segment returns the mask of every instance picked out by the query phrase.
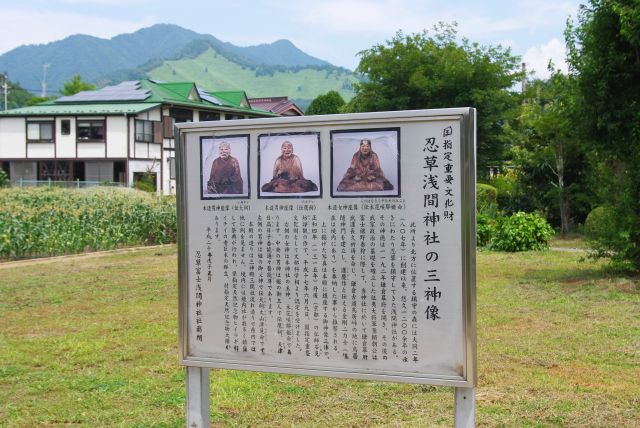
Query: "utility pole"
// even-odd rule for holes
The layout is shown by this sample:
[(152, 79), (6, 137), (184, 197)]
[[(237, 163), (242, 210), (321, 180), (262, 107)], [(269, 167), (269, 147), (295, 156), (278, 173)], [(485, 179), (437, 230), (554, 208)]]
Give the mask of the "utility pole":
[(44, 98), (46, 97), (47, 89), (46, 79), (47, 75), (47, 70), (50, 66), (50, 64), (49, 63), (45, 63), (44, 65), (43, 63), (43, 79), (41, 83), (41, 89), (42, 87), (41, 93), (41, 97)]
[(7, 111), (8, 109), (8, 88), (9, 90), (8, 81), (8, 75), (6, 71), (5, 71), (3, 75), (3, 83), (2, 85), (4, 93), (4, 110)]
[(522, 76), (523, 74), (522, 81), (522, 86), (521, 90), (522, 94), (524, 94), (526, 90), (526, 83), (527, 77), (526, 64), (524, 61), (522, 64)]

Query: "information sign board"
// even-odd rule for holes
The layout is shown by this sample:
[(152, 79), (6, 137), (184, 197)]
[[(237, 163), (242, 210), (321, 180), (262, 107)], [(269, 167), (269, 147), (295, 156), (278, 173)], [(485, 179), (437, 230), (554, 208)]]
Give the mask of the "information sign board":
[(475, 386), (475, 112), (474, 108), (427, 110), (178, 124), (177, 163), (178, 173), (180, 320), (181, 361), (187, 366), (227, 368), (471, 387)]

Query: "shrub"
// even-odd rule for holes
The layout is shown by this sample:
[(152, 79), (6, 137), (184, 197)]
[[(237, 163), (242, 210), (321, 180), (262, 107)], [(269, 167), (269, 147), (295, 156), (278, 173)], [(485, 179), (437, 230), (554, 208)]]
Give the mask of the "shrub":
[(9, 182), (8, 176), (6, 172), (1, 168), (0, 169), (0, 188), (8, 186)]
[(614, 219), (613, 211), (610, 207), (600, 206), (593, 209), (588, 215), (584, 224), (584, 232), (587, 238), (591, 240), (603, 239), (610, 235), (611, 231), (615, 230), (613, 218)]
[(135, 189), (151, 193), (156, 193), (156, 179), (154, 174), (148, 171), (142, 174), (140, 178), (134, 182), (134, 187)]
[(617, 216), (615, 210), (610, 206), (599, 206), (592, 210), (588, 215), (585, 221), (584, 230), (586, 236), (591, 250), (590, 257), (595, 259), (600, 258), (605, 258), (609, 260), (609, 267), (614, 270), (631, 271), (635, 269), (633, 261), (627, 255), (632, 254), (637, 251), (631, 238), (631, 231), (630, 222), (628, 218)]
[(497, 202), (500, 208), (503, 209), (511, 205), (511, 199), (517, 194), (518, 182), (518, 177), (516, 171), (509, 170), (504, 173), (497, 175), (490, 180), (490, 185), (494, 187), (497, 191)]
[(495, 231), (495, 220), (489, 216), (484, 214), (479, 213), (476, 218), (476, 229), (477, 247), (484, 247), (490, 243)]
[(534, 197), (534, 193), (527, 189), (521, 182), (522, 178), (516, 170), (507, 170), (507, 171), (492, 178), (489, 184), (493, 186), (497, 189), (497, 204), (500, 211), (505, 214), (509, 215), (521, 211), (534, 211), (538, 205), (537, 205)]
[(509, 217), (501, 218), (498, 222), (497, 227), (492, 242), (492, 248), (502, 251), (517, 252), (517, 251), (540, 250), (547, 249), (549, 241), (554, 231), (544, 218), (534, 213), (530, 214), (519, 212)]
[(101, 250), (133, 245), (156, 244), (176, 242), (176, 215), (175, 198), (163, 198), (143, 192), (127, 189), (110, 189), (98, 188), (83, 190), (52, 188), (35, 188), (31, 189), (5, 189), (0, 191), (0, 257), (10, 257), (15, 258), (75, 253), (91, 250)]
[(476, 186), (476, 209), (478, 213), (490, 215), (495, 214), (497, 206), (497, 189), (491, 185), (479, 183)]

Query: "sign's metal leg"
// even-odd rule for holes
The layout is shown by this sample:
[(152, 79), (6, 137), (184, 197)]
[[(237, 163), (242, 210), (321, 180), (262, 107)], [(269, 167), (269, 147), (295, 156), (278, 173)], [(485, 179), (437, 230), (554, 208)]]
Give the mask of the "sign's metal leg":
[(186, 386), (187, 416), (187, 428), (210, 428), (210, 396), (209, 368), (193, 367), (187, 367)]
[(475, 428), (475, 388), (466, 388), (456, 387), (455, 390), (454, 413), (454, 428)]

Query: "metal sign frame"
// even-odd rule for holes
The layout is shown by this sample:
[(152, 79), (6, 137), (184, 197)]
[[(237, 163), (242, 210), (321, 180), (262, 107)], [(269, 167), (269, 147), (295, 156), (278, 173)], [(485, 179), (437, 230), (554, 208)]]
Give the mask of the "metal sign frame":
[[(475, 109), (469, 108), (425, 110), (284, 118), (235, 120), (219, 122), (185, 123), (176, 124), (177, 205), (178, 209), (179, 340), (180, 362), (189, 368), (220, 368), (361, 379), (453, 386), (463, 391), (474, 388), (477, 382), (476, 345), (476, 299), (475, 276), (476, 267), (475, 254), (475, 141)], [(348, 125), (354, 128), (361, 128), (375, 124), (387, 128), (414, 121), (440, 121), (445, 120), (460, 120), (460, 164), (461, 196), (461, 246), (462, 298), (461, 302), (464, 334), (464, 364), (461, 377), (449, 376), (413, 375), (329, 369), (303, 365), (248, 363), (241, 361), (217, 360), (190, 355), (188, 339), (188, 280), (189, 255), (188, 216), (185, 156), (187, 136), (191, 133), (198, 134), (211, 131), (244, 134), (251, 132), (269, 133), (284, 128), (290, 129), (294, 132), (320, 126), (339, 126)], [(252, 199), (258, 196), (252, 191)]]

